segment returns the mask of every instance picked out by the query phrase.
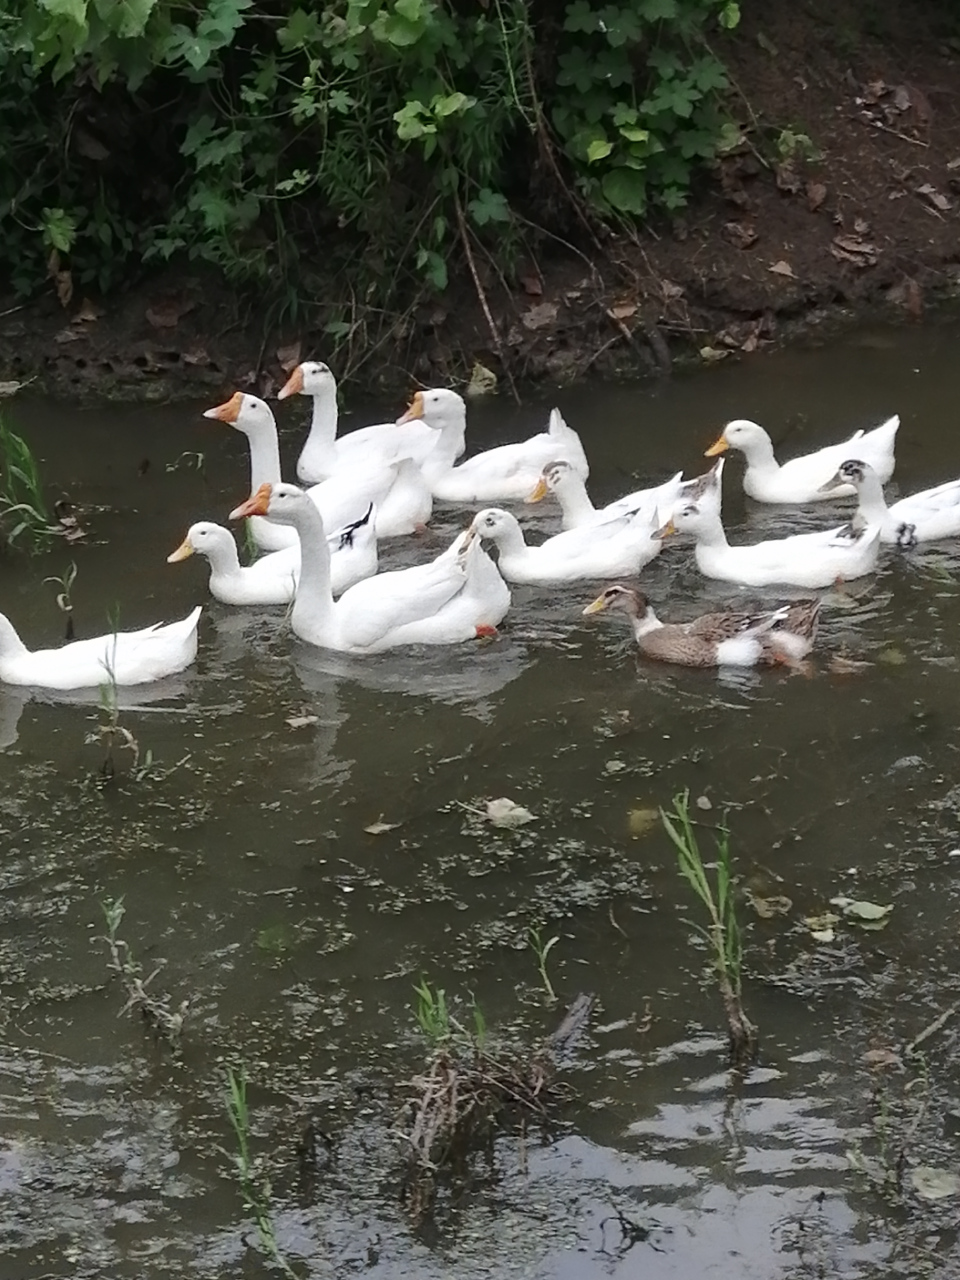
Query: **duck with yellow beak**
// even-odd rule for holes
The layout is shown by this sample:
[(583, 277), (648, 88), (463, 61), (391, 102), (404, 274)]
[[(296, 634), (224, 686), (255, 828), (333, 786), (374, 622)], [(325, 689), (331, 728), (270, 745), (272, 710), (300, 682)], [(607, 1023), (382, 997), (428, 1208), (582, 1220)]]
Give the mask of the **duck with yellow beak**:
[(855, 490), (848, 484), (830, 484), (842, 462), (853, 456), (868, 461), (884, 484), (891, 478), (895, 465), (895, 444), (900, 417), (893, 416), (869, 432), (858, 431), (848, 440), (793, 459), (781, 465), (777, 462), (770, 436), (760, 425), (748, 420), (735, 420), (728, 423), (715, 443), (706, 451), (705, 456), (714, 457), (732, 449), (742, 452), (747, 460), (742, 487), (748, 496), (759, 502), (787, 504), (817, 502), (853, 494)]
[(660, 620), (648, 598), (639, 591), (618, 583), (610, 587), (583, 610), (585, 616), (608, 610), (625, 614), (630, 621), (638, 647), (643, 654), (653, 660), (694, 667), (750, 667), (782, 664), (797, 667), (811, 650), (815, 641), (821, 605), (817, 599), (799, 600), (775, 610), (763, 612), (750, 612), (729, 610), (713, 612), (684, 623), (665, 623)]

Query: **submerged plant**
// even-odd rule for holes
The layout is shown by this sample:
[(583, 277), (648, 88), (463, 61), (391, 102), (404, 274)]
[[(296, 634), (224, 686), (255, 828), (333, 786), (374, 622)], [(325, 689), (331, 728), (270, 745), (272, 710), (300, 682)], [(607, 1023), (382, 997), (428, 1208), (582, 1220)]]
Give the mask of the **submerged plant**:
[(419, 985), (414, 987), (417, 997), (416, 1015), (418, 1024), (424, 1034), (434, 1045), (438, 1045), (450, 1039), (451, 1031), (451, 1022), (446, 1003), (445, 992), (443, 988), (432, 988), (426, 979), (422, 978)]
[(233, 1155), (233, 1163), (243, 1198), (245, 1211), (253, 1215), (260, 1243), (270, 1262), (280, 1269), (285, 1276), (296, 1278), (296, 1273), (283, 1256), (278, 1243), (270, 1207), (272, 1190), (269, 1178), (260, 1175), (250, 1148), (251, 1125), (247, 1096), (247, 1075), (245, 1066), (241, 1064), (239, 1068), (227, 1067), (226, 1072), (227, 1087), (225, 1095), (226, 1110), (235, 1137), (236, 1149)]
[(556, 993), (547, 970), (547, 959), (550, 951), (559, 941), (559, 935), (555, 935), (544, 942), (540, 926), (530, 927), (528, 934), (528, 942), (535, 955), (542, 983), (547, 996), (551, 1002), (555, 1002), (557, 998)]
[(116, 748), (129, 750), (132, 756), (132, 772), (138, 780), (149, 770), (153, 758), (145, 760), (145, 770), (140, 769), (140, 746), (134, 734), (120, 723), (119, 692), (115, 669), (116, 646), (119, 629), (119, 608), (115, 606), (108, 613), (113, 644), (104, 663), (105, 680), (99, 686), (99, 705), (104, 719), (95, 732), (87, 735), (87, 743), (99, 742), (105, 748), (99, 774), (104, 783), (112, 782), (116, 774), (114, 752)]
[(74, 640), (72, 589), (77, 577), (77, 567), (75, 562), (71, 562), (67, 567), (62, 576), (49, 576), (44, 579), (44, 584), (51, 583), (60, 588), (56, 597), (57, 606), (66, 617), (65, 638), (68, 643)]
[(20, 540), (26, 541), (33, 551), (48, 538), (60, 532), (47, 504), (37, 461), (27, 442), (10, 428), (5, 419), (0, 414), (0, 516), (6, 541), (11, 545)]
[(708, 923), (706, 928), (696, 927), (709, 944), (727, 1019), (731, 1059), (738, 1066), (754, 1058), (757, 1046), (757, 1030), (744, 1011), (742, 1004), (742, 940), (736, 913), (728, 831), (720, 827), (715, 834), (717, 857), (715, 868), (715, 885), (711, 884), (690, 815), (689, 791), (684, 791), (673, 798), (673, 812), (660, 811), (663, 825), (677, 851), (679, 870), (707, 911)]
[(189, 1008), (189, 999), (184, 999), (176, 1009), (172, 1009), (168, 994), (155, 995), (147, 989), (164, 965), (160, 963), (145, 979), (142, 975), (142, 967), (135, 959), (129, 944), (117, 936), (125, 913), (123, 896), (115, 899), (107, 898), (100, 901), (107, 929), (104, 939), (110, 952), (110, 967), (119, 977), (127, 993), (127, 1001), (120, 1013), (125, 1013), (132, 1009), (137, 1010), (154, 1031), (175, 1048), (179, 1043), (185, 1018)]

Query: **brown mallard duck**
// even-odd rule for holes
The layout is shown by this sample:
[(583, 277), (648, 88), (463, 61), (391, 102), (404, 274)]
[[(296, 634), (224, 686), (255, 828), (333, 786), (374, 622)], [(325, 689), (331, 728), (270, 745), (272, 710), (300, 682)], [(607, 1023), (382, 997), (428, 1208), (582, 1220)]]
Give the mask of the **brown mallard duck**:
[(820, 601), (815, 599), (798, 600), (776, 610), (764, 612), (725, 611), (706, 614), (689, 622), (671, 624), (660, 621), (647, 597), (635, 589), (616, 584), (606, 590), (582, 611), (585, 616), (612, 608), (628, 614), (640, 652), (655, 660), (696, 667), (776, 665), (799, 666), (813, 647), (819, 621)]

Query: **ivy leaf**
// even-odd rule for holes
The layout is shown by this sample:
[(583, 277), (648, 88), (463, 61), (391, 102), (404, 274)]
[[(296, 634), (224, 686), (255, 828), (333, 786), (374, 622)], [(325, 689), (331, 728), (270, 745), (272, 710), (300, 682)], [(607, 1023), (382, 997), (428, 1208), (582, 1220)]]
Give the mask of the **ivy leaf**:
[(702, 92), (707, 93), (713, 90), (721, 90), (727, 88), (728, 80), (724, 69), (720, 62), (713, 58), (703, 58), (690, 67), (690, 78)]
[(280, 29), (277, 38), (284, 51), (300, 48), (319, 42), (321, 38), (321, 28), (318, 15), (314, 12), (308, 12), (302, 9), (295, 9), (290, 15), (285, 26)]
[(475, 98), (471, 98), (461, 92), (455, 92), (448, 96), (435, 96), (431, 104), (434, 115), (440, 118), (446, 117), (455, 113), (462, 113), (477, 103)]
[(502, 194), (485, 187), (480, 189), (477, 196), (469, 202), (468, 208), (475, 223), (479, 226), (483, 226), (493, 222), (509, 222), (510, 212), (508, 202)]
[(639, 7), (640, 13), (649, 22), (674, 19), (677, 15), (677, 7), (676, 0), (641, 0)]
[(55, 17), (67, 19), (79, 26), (85, 26), (87, 19), (87, 0), (40, 0), (41, 7)]
[(426, 134), (436, 133), (436, 125), (425, 119), (426, 109), (419, 100), (411, 100), (393, 114), (393, 119), (397, 125), (398, 137), (403, 140), (412, 140), (422, 137)]
[(587, 95), (594, 84), (595, 80), (601, 78), (602, 74), (595, 61), (584, 49), (576, 47), (560, 55), (558, 61), (560, 68), (556, 79), (559, 86), (572, 86), (580, 92)]
[(639, 216), (645, 213), (647, 206), (647, 183), (643, 174), (637, 169), (619, 166), (608, 170), (604, 175), (601, 185), (604, 196), (612, 207), (618, 211)]
[(600, 17), (591, 7), (588, 0), (574, 0), (574, 2), (568, 5), (563, 26), (565, 31), (591, 33), (600, 29)]
[(593, 164), (609, 156), (613, 150), (613, 144), (605, 139), (595, 139), (588, 144), (587, 149), (587, 162)]
[(416, 23), (420, 22), (423, 16), (424, 4), (424, 0), (396, 0), (395, 8), (396, 12), (411, 23)]

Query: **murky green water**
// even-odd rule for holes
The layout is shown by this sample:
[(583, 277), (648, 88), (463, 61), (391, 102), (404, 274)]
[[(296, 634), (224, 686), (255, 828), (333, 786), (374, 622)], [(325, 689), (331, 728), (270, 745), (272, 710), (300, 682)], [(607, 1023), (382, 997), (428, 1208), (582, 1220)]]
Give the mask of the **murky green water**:
[[(911, 1191), (911, 1161), (960, 1171), (953, 1107), (960, 1089), (954, 1020), (925, 1042), (923, 1057), (882, 1078), (860, 1056), (871, 1048), (900, 1048), (959, 997), (957, 926), (960, 547), (939, 544), (907, 557), (886, 554), (878, 576), (827, 596), (817, 676), (711, 674), (637, 665), (624, 627), (578, 616), (593, 589), (521, 589), (496, 644), (358, 660), (308, 650), (283, 630), (281, 611), (206, 610), (197, 668), (122, 719), (155, 761), (145, 780), (98, 789), (97, 708), (4, 696), (0, 708), (0, 1019), (0, 1274), (13, 1278), (255, 1276), (266, 1273), (231, 1170), (222, 1094), (224, 1061), (247, 1061), (257, 1149), (273, 1177), (278, 1238), (303, 1276), (616, 1278), (653, 1280), (960, 1275), (955, 1198), (928, 1202)], [(588, 445), (594, 499), (610, 500), (637, 478), (702, 469), (701, 453), (728, 417), (755, 416), (794, 452), (900, 412), (897, 482), (904, 492), (960, 473), (958, 328), (863, 334), (640, 388), (583, 386), (557, 399)], [(12, 406), (55, 488), (111, 510), (91, 517), (89, 544), (0, 562), (3, 607), (31, 644), (55, 643), (63, 627), (47, 577), (75, 558), (77, 635), (99, 632), (116, 600), (124, 627), (180, 615), (206, 595), (201, 564), (166, 565), (191, 520), (221, 518), (245, 492), (243, 440), (186, 408), (84, 411), (25, 400)], [(525, 937), (533, 923), (560, 937), (549, 963), (562, 1002), (593, 991), (599, 1012), (567, 1076), (579, 1093), (555, 1134), (503, 1141), (488, 1177), (440, 1206), (436, 1231), (414, 1233), (399, 1202), (397, 1147), (386, 1130), (389, 1081), (409, 1077), (424, 1055), (410, 1007), (421, 974), (467, 1005), (474, 994), (491, 1028), (531, 1039), (555, 1027)], [(762, 1030), (761, 1066), (741, 1082), (726, 1073), (721, 1014), (671, 851), (658, 828), (632, 836), (630, 812), (665, 803), (684, 785), (728, 813), (740, 872), (754, 894), (790, 897), (787, 916), (762, 920), (745, 904), (748, 1007)], [(152, 1040), (107, 968), (99, 899), (125, 896), (122, 931), (159, 990), (192, 1003), (179, 1058)], [(672, 545), (645, 575), (650, 595), (675, 617), (737, 594), (698, 578), (688, 548)], [(816, 944), (803, 921), (841, 893), (895, 906), (883, 932), (839, 926), (834, 944)], [(500, 402), (470, 408), (474, 446), (538, 429), (553, 396), (516, 410)], [(731, 530), (767, 531), (829, 518), (751, 509), (730, 483), (724, 508)], [(889, 1162), (905, 1144), (905, 1198), (883, 1196), (849, 1166), (848, 1151)], [(539, 821), (513, 833), (483, 827), (468, 806), (499, 795), (531, 808)], [(431, 553), (464, 521), (464, 511), (440, 511), (435, 542), (394, 544), (386, 558), (402, 562)], [(831, 673), (824, 656), (840, 651), (873, 664), (852, 674)], [(330, 1135), (314, 1161), (296, 1155), (308, 1124)], [(292, 461), (306, 412), (300, 403), (283, 420)], [(381, 817), (399, 827), (379, 836), (363, 829)], [(625, 1234), (618, 1212), (645, 1229), (645, 1239)], [(202, 451), (201, 472), (181, 455)]]

